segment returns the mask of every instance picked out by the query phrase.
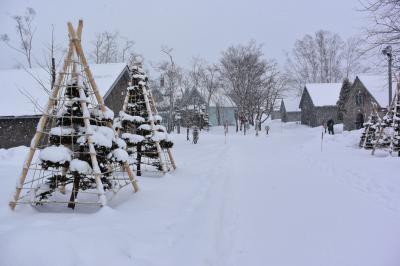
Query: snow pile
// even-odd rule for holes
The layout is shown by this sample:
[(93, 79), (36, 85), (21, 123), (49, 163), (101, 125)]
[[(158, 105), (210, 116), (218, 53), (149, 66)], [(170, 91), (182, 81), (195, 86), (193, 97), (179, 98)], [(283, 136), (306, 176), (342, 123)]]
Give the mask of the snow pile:
[(92, 173), (92, 169), (88, 162), (77, 159), (73, 159), (70, 163), (69, 170), (72, 172), (76, 172), (81, 174), (88, 175)]
[(41, 150), (39, 155), (39, 159), (43, 161), (49, 161), (55, 163), (59, 163), (63, 164), (63, 163), (71, 161), (71, 159), (72, 153), (70, 149), (62, 145), (58, 146), (50, 146), (45, 148)]
[(123, 111), (120, 111), (119, 115), (121, 120), (124, 121), (128, 121), (136, 123), (144, 123), (145, 121), (145, 119), (143, 117), (139, 116), (133, 116), (128, 114)]
[(165, 127), (161, 125), (155, 125), (154, 128), (156, 131), (167, 132), (167, 131)]
[(161, 122), (162, 121), (162, 117), (159, 115), (153, 115), (154, 120), (158, 122)]
[(122, 138), (126, 140), (130, 143), (135, 144), (139, 143), (145, 140), (145, 138), (143, 136), (135, 134), (127, 133), (123, 133), (121, 136)]
[(51, 128), (50, 133), (50, 135), (61, 136), (69, 136), (74, 134), (75, 133), (75, 129), (68, 127), (62, 127), (61, 126), (57, 127)]
[(119, 148), (117, 149), (116, 149), (112, 151), (112, 155), (116, 160), (116, 161), (120, 162), (124, 162), (128, 161), (129, 157), (128, 153), (124, 150)]
[(159, 142), (163, 140), (167, 140), (167, 134), (163, 132), (155, 132), (153, 136), (152, 135), (151, 139), (157, 142)]
[(140, 125), (138, 129), (141, 130), (147, 131), (151, 131), (151, 126), (147, 124), (144, 124)]
[(103, 112), (100, 108), (96, 108), (90, 109), (90, 111), (91, 115), (99, 120), (112, 120), (114, 117), (114, 113), (111, 109), (106, 106), (105, 107), (105, 112)]
[(123, 139), (119, 138), (117, 138), (116, 141), (116, 143), (119, 148), (126, 149), (127, 145), (125, 141)]
[(95, 145), (110, 148), (112, 147), (112, 142), (115, 141), (115, 135), (113, 129), (110, 128), (105, 126), (92, 126), (93, 130), (93, 133), (91, 137), (92, 141)]

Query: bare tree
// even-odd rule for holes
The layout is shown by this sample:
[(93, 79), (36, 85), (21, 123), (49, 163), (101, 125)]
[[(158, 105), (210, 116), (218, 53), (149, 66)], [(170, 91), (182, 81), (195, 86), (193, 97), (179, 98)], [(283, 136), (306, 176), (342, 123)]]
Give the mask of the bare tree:
[(133, 52), (132, 49), (133, 45), (134, 47), (135, 42), (125, 37), (121, 37), (123, 44), (121, 50), (120, 62), (127, 62), (131, 57)]
[(16, 45), (10, 43), (10, 39), (8, 34), (4, 34), (0, 35), (0, 40), (4, 42), (8, 47), (22, 54), (26, 58), (29, 68), (33, 67), (32, 66), (32, 42), (34, 35), (36, 31), (36, 27), (33, 26), (33, 21), (35, 17), (36, 13), (34, 9), (28, 6), (24, 15), (16, 15), (12, 17), (16, 24), (16, 32), (18, 37), (18, 41)]
[(363, 41), (361, 38), (354, 36), (356, 37), (351, 37), (345, 42), (342, 53), (343, 65), (343, 77), (348, 79), (353, 78), (356, 74), (363, 73), (367, 72), (369, 70), (369, 66), (365, 64), (365, 49), (363, 46)]
[(204, 70), (202, 73), (202, 82), (206, 92), (206, 110), (208, 114), (209, 112), (210, 102), (212, 98), (216, 93), (220, 87), (220, 71), (218, 65), (214, 64), (210, 64), (210, 65), (205, 66)]
[[(340, 81), (343, 77), (343, 52), (346, 46), (338, 34), (335, 34), (328, 31), (320, 30), (315, 33), (314, 37), (310, 35), (306, 35), (301, 39), (296, 41), (290, 57), (287, 53), (287, 60), (285, 68), (285, 71), (288, 77), (288, 81), (293, 87), (297, 89), (299, 94), (300, 94), (305, 83), (310, 83), (323, 82), (327, 83)], [(351, 52), (354, 52), (356, 43), (352, 42)], [(344, 70), (349, 72), (352, 71), (348, 68)], [(347, 67), (353, 66), (348, 63)], [(352, 59), (356, 59), (354, 56)]]
[(178, 66), (174, 62), (172, 53), (173, 49), (166, 46), (163, 46), (160, 51), (168, 56), (169, 60), (163, 62), (159, 64), (158, 69), (161, 73), (164, 80), (164, 84), (165, 96), (167, 96), (169, 101), (168, 114), (167, 128), (168, 132), (172, 131), (174, 127), (174, 123), (175, 105), (177, 91), (181, 84), (182, 80), (182, 69)]
[[(260, 122), (262, 114), (262, 110), (269, 101), (274, 101), (274, 94), (271, 92), (276, 89), (275, 85), (275, 81), (277, 73), (277, 69), (276, 64), (263, 58), (262, 46), (256, 44), (253, 40), (249, 44), (245, 45), (232, 46), (222, 53), (221, 64), (221, 75), (227, 95), (228, 95), (238, 108), (238, 115), (241, 129), (244, 128), (244, 134), (246, 134), (246, 121), (253, 125), (255, 121)], [(259, 128), (259, 124), (255, 125)]]
[[(363, 6), (363, 11), (367, 13), (371, 22), (366, 30), (368, 38), (367, 37), (368, 44), (367, 51), (372, 51), (383, 48), (383, 46), (392, 45), (393, 56), (400, 53), (400, 0), (359, 0)], [(399, 61), (395, 60), (394, 64), (399, 67)]]
[(119, 54), (118, 53), (118, 44), (119, 32), (113, 32), (103, 31), (105, 32), (95, 34), (95, 39), (92, 43), (94, 47), (93, 51), (90, 55), (94, 62), (98, 64), (105, 63), (110, 63), (117, 62)]

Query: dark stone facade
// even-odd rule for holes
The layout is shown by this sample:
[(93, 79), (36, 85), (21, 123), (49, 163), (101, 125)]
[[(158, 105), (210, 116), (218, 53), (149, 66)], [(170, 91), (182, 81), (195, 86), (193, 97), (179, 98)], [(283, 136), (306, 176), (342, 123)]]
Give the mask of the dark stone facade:
[[(0, 148), (9, 148), (23, 145), (28, 147), (36, 131), (37, 125), (41, 115), (35, 115), (33, 116), (20, 116), (14, 117), (12, 116), (0, 117)], [(114, 111), (115, 116), (118, 116), (119, 111), (122, 109), (123, 104), (127, 87), (129, 83), (129, 73), (128, 68), (125, 68), (118, 78), (109, 90), (104, 96), (105, 105)]]
[(360, 122), (361, 117), (365, 123), (369, 116), (373, 110), (373, 105), (376, 104), (381, 118), (385, 113), (385, 109), (381, 107), (375, 99), (368, 90), (357, 77), (354, 82), (352, 86), (349, 94), (345, 102), (344, 109), (345, 109), (343, 117), (344, 130), (352, 130), (360, 128), (362, 126)]
[(128, 68), (125, 68), (124, 70), (109, 90), (104, 96), (105, 105), (115, 112), (114, 113), (115, 117), (117, 117), (119, 112), (122, 108), (126, 93), (126, 90), (128, 86), (130, 77), (129, 74)]
[(314, 106), (310, 95), (306, 88), (305, 88), (302, 95), (300, 102), (301, 116), (301, 124), (308, 125), (312, 127), (320, 126), (327, 122), (329, 119), (333, 119), (336, 125), (338, 121), (337, 117), (338, 109), (336, 105), (330, 106)]
[(301, 113), (299, 110), (298, 112), (294, 111), (292, 112), (284, 112), (282, 115), (282, 122), (293, 122), (300, 121), (301, 119)]
[(32, 139), (36, 131), (36, 128), (41, 116), (40, 115), (36, 116), (31, 116), (9, 117), (0, 117), (0, 148), (9, 148), (24, 145), (29, 146)]
[(286, 107), (285, 106), (284, 101), (282, 101), (280, 109), (281, 117), (282, 122), (293, 122), (300, 121), (301, 119), (301, 112), (299, 111), (286, 111)]

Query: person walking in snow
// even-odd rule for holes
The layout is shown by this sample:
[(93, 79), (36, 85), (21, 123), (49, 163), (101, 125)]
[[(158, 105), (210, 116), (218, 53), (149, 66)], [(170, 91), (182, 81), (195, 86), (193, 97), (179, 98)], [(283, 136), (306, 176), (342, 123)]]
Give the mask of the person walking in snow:
[(195, 143), (196, 145), (199, 138), (199, 128), (197, 126), (193, 126), (192, 131), (193, 141), (194, 145)]
[(269, 134), (270, 126), (268, 125), (265, 126), (266, 135), (268, 135)]
[(187, 129), (187, 141), (191, 140), (189, 138), (189, 134), (190, 130), (188, 126)]
[(328, 130), (328, 134), (330, 134), (334, 135), (334, 123), (333, 119), (329, 119), (327, 122), (327, 125), (326, 123)]

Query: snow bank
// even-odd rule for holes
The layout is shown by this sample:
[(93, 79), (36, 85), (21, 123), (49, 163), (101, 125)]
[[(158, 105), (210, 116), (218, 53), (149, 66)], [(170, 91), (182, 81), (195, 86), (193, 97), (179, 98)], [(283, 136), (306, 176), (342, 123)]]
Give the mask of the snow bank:
[(123, 111), (120, 111), (119, 115), (121, 120), (124, 121), (128, 121), (138, 123), (144, 123), (145, 121), (145, 119), (143, 117), (139, 116), (133, 116), (128, 114)]
[(69, 170), (72, 172), (77, 172), (81, 174), (87, 175), (91, 174), (93, 170), (88, 162), (77, 159), (73, 159), (70, 163)]
[(68, 148), (62, 145), (58, 146), (50, 146), (45, 148), (41, 150), (39, 155), (39, 159), (43, 161), (50, 161), (54, 163), (64, 163), (68, 161), (71, 161), (72, 151)]
[(75, 129), (74, 128), (66, 127), (60, 127), (62, 126), (58, 127), (51, 128), (50, 133), (50, 135), (61, 136), (69, 136), (74, 134), (75, 133)]
[(145, 140), (145, 138), (143, 136), (135, 134), (128, 133), (124, 133), (120, 136), (124, 139), (133, 144), (136, 144)]
[(124, 150), (119, 148), (117, 149), (116, 149), (112, 151), (112, 155), (116, 160), (120, 162), (124, 162), (128, 161), (129, 157), (128, 153)]

